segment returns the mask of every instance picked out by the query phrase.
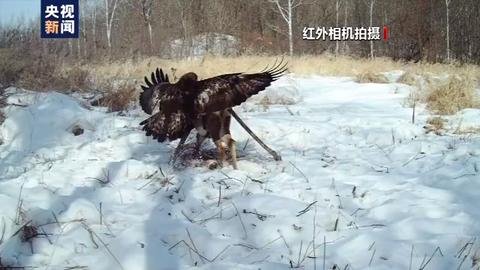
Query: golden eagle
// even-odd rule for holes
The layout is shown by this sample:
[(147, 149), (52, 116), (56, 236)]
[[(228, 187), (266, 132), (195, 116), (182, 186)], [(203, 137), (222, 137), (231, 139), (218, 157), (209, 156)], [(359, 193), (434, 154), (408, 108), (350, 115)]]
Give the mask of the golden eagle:
[[(211, 137), (215, 143), (219, 154), (219, 160), (222, 165), (226, 160), (226, 147), (230, 150), (232, 157), (232, 166), (237, 169), (235, 142), (230, 135), (230, 124), (232, 107), (239, 105), (251, 96), (259, 93), (285, 73), (286, 65), (281, 62), (262, 72), (252, 74), (238, 73), (226, 74), (198, 81), (198, 76), (192, 72), (186, 73), (175, 83), (170, 82), (167, 74), (158, 68), (151, 75), (151, 81), (145, 76), (145, 85), (140, 86), (143, 90), (140, 95), (140, 104), (144, 112), (152, 116), (140, 123), (147, 136), (151, 136), (160, 142), (171, 141), (181, 138), (180, 145), (184, 142), (193, 128), (197, 130), (197, 140), (196, 145), (197, 151), (206, 137)], [(233, 116), (238, 120), (238, 116)]]

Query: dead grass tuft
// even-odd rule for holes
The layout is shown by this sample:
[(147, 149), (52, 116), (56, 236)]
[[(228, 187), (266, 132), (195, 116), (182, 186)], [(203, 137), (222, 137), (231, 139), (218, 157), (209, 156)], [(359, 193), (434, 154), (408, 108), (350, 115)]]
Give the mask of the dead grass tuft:
[(293, 98), (285, 96), (276, 96), (274, 97), (267, 95), (263, 96), (256, 104), (265, 106), (276, 105), (293, 105), (297, 103)]
[(125, 80), (124, 82), (111, 82), (103, 84), (101, 88), (104, 93), (102, 97), (92, 102), (91, 105), (96, 106), (107, 107), (109, 112), (121, 112), (127, 110), (132, 103), (136, 101), (137, 95), (136, 89), (134, 84)]
[(359, 83), (387, 83), (389, 82), (387, 78), (383, 74), (379, 73), (374, 73), (370, 71), (366, 71), (356, 75), (356, 81)]
[(78, 65), (69, 66), (65, 68), (58, 60), (53, 58), (49, 59), (41, 57), (20, 55), (13, 49), (0, 49), (0, 84), (5, 88), (12, 86), (21, 87), (37, 91), (52, 90), (61, 91), (61, 92), (74, 90), (77, 91), (91, 88), (88, 79), (90, 71)]
[(469, 128), (464, 128), (456, 130), (453, 133), (457, 135), (475, 135), (480, 134), (480, 127), (467, 127)]
[(8, 49), (0, 49), (0, 83), (6, 88), (18, 81), (20, 77), (20, 75), (26, 67), (25, 63), (15, 55), (13, 51)]
[(418, 80), (420, 75), (409, 70), (404, 73), (398, 78), (397, 83), (400, 83), (413, 86), (418, 84)]
[(463, 74), (456, 74), (443, 81), (429, 81), (429, 82), (426, 88), (425, 96), (425, 100), (428, 109), (437, 114), (443, 115), (454, 114), (459, 111), (466, 108), (478, 108), (480, 105), (475, 88), (476, 83), (471, 76)]
[(89, 80), (90, 72), (87, 70), (79, 66), (75, 66), (62, 71), (60, 75), (61, 80), (63, 80), (65, 87), (66, 88), (71, 90), (80, 91), (92, 88), (93, 86), (90, 82)]
[(446, 122), (448, 121), (440, 117), (432, 117), (427, 120), (426, 125), (424, 128), (426, 129), (426, 133), (434, 132), (437, 135), (441, 135), (445, 128), (445, 126)]

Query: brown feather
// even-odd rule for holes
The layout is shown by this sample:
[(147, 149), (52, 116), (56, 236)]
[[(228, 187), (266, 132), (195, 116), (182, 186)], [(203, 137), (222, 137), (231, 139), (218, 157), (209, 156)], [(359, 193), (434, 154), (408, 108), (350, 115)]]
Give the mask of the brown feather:
[(281, 69), (280, 70), (274, 69), (265, 72), (252, 74), (243, 74), (239, 73), (223, 75), (204, 80), (198, 82), (198, 92), (197, 97), (194, 101), (194, 108), (197, 113), (208, 113), (227, 109), (239, 105), (251, 96), (256, 94), (270, 86), (272, 82), (279, 78), (285, 70)]
[(153, 115), (156, 103), (155, 101), (158, 99), (159, 91), (162, 91), (159, 86), (163, 83), (169, 83), (168, 76), (165, 76), (162, 70), (157, 68), (154, 74), (152, 71), (151, 78), (152, 82), (150, 82), (146, 76), (144, 78), (146, 85), (141, 85), (142, 91), (139, 98), (140, 104), (143, 111), (148, 114)]
[(147, 136), (151, 136), (155, 139), (161, 142), (165, 141), (167, 139), (171, 141), (175, 140), (182, 137), (185, 132), (190, 132), (192, 125), (190, 124), (186, 114), (180, 110), (174, 113), (166, 114), (162, 112), (157, 113), (149, 118), (141, 122), (140, 125), (144, 125), (142, 129), (147, 132), (146, 133)]

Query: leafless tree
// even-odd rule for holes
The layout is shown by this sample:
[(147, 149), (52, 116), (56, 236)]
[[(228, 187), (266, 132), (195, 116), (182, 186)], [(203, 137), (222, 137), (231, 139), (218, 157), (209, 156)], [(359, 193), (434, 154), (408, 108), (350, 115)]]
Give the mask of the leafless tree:
[(191, 47), (192, 43), (191, 36), (188, 29), (188, 23), (187, 19), (188, 14), (187, 13), (193, 3), (189, 0), (176, 0), (177, 7), (180, 14), (180, 18), (182, 27), (183, 38), (182, 45), (182, 57), (189, 56), (191, 55)]
[(283, 19), (287, 24), (288, 30), (289, 54), (291, 57), (293, 54), (293, 14), (294, 10), (302, 4), (302, 0), (285, 0), (286, 3), (280, 3), (280, 0), (269, 0), (270, 2), (275, 4), (277, 8), (277, 10), (280, 14)]
[[(336, 27), (339, 27), (339, 14), (340, 4), (340, 0), (335, 0), (335, 6), (336, 22)], [(339, 42), (340, 41), (336, 40), (335, 49), (335, 55), (337, 56), (339, 52)]]
[(151, 17), (153, 8), (153, 5), (154, 1), (152, 0), (142, 0), (141, 3), (142, 11), (142, 15), (145, 23), (148, 29), (149, 41), (150, 49), (150, 53), (154, 52), (153, 51), (154, 46), (153, 42), (152, 25)]
[(97, 12), (97, 6), (95, 3), (93, 6), (92, 16), (91, 14), (92, 28), (92, 34), (93, 50), (93, 54), (96, 55), (97, 55), (97, 41), (96, 30)]
[[(344, 0), (344, 27), (348, 27), (348, 10), (349, 2), (346, 0)], [(348, 47), (346, 39), (343, 43), (343, 53), (346, 54), (348, 53)]]
[(112, 43), (111, 38), (113, 21), (115, 16), (115, 11), (116, 11), (119, 0), (105, 0), (105, 15), (107, 43), (109, 51), (109, 53), (111, 53), (112, 47)]
[(451, 0), (445, 0), (446, 10), (446, 48), (447, 62), (450, 62), (450, 17), (450, 6)]
[[(370, 7), (369, 11), (370, 27), (374, 26), (373, 25), (373, 9), (375, 2), (375, 0), (370, 0)], [(374, 56), (374, 41), (372, 40), (370, 40), (370, 56), (373, 60)]]

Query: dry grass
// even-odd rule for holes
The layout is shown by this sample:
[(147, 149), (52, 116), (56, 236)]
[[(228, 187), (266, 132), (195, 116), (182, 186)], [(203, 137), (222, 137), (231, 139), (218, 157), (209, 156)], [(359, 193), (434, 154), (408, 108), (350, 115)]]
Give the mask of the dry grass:
[(104, 95), (97, 100), (93, 101), (91, 105), (96, 106), (108, 107), (108, 112), (119, 112), (127, 110), (132, 103), (136, 101), (137, 96), (136, 87), (132, 82), (126, 81), (120, 82), (108, 82), (104, 84), (100, 88), (104, 90)]
[(426, 108), (436, 115), (450, 115), (467, 108), (480, 108), (480, 98), (476, 89), (478, 86), (478, 79), (480, 76), (479, 67), (477, 66), (450, 64), (452, 65), (430, 64), (421, 64), (415, 68), (409, 67), (406, 71), (396, 82), (407, 84), (416, 87), (406, 99), (406, 105), (412, 106), (414, 102), (426, 104)]
[[(128, 102), (135, 100), (143, 77), (148, 75), (158, 67), (162, 68), (175, 80), (183, 74), (190, 71), (194, 71), (202, 78), (233, 72), (258, 72), (279, 60), (283, 56), (256, 56), (222, 57), (208, 56), (198, 59), (188, 59), (178, 60), (153, 57), (137, 60), (125, 60), (114, 62), (104, 62), (83, 64), (50, 66), (48, 61), (37, 60), (33, 59), (22, 61), (10, 52), (0, 51), (0, 83), (6, 83), (36, 90), (82, 90), (97, 89), (106, 93), (101, 104), (109, 107), (111, 111), (122, 110), (128, 106)], [(463, 108), (479, 106), (474, 94), (475, 78), (480, 78), (480, 67), (475, 65), (414, 63), (397, 62), (387, 58), (361, 59), (344, 56), (337, 57), (327, 54), (313, 56), (309, 55), (290, 57), (284, 57), (288, 64), (289, 72), (299, 75), (313, 75), (346, 76), (354, 77), (358, 82), (368, 82), (383, 83), (388, 82), (387, 78), (380, 73), (397, 70), (406, 70), (405, 74), (397, 82), (418, 86), (418, 90), (415, 94), (415, 99), (428, 104), (428, 108), (437, 114), (451, 114)], [(118, 82), (128, 81), (129, 83), (122, 86), (114, 85)], [(268, 105), (270, 100), (261, 101)], [(445, 81), (437, 78), (450, 78)]]
[(67, 88), (73, 90), (79, 91), (87, 89), (92, 88), (93, 86), (89, 79), (90, 73), (91, 72), (79, 66), (75, 66), (73, 67), (68, 69), (62, 70), (64, 71), (60, 73), (60, 77), (64, 82)]
[(475, 91), (476, 81), (469, 74), (455, 74), (442, 81), (430, 80), (425, 91), (425, 100), (428, 109), (437, 114), (445, 115), (454, 114), (459, 111), (466, 108), (476, 108), (480, 107), (478, 96)]
[(271, 105), (283, 105), (285, 106), (292, 105), (297, 103), (297, 101), (290, 97), (286, 96), (277, 96), (273, 97), (266, 95), (265, 95), (254, 104), (260, 105), (263, 109), (263, 111), (268, 111)]
[[(204, 78), (230, 72), (257, 72), (263, 70), (267, 65), (271, 66), (283, 56), (251, 56), (225, 57), (207, 56), (196, 59), (164, 59), (156, 57), (151, 57), (138, 60), (124, 59), (119, 61), (69, 66), (65, 65), (53, 67), (46, 67), (46, 61), (28, 60), (26, 64), (19, 63), (18, 59), (10, 53), (0, 51), (0, 68), (8, 69), (0, 72), (0, 76), (9, 77), (8, 81), (22, 79), (28, 81), (35, 78), (26, 78), (25, 69), (35, 69), (28, 72), (38, 77), (42, 73), (47, 74), (46, 78), (58, 77), (56, 81), (63, 82), (64, 86), (76, 88), (94, 86), (97, 82), (119, 79), (123, 80), (132, 79), (140, 80), (158, 67), (162, 68), (173, 77), (178, 77), (187, 72), (192, 71), (196, 72), (200, 78)], [(394, 61), (389, 58), (362, 59), (345, 56), (335, 56), (327, 54), (311, 55), (288, 57), (283, 57), (288, 63), (289, 72), (299, 75), (322, 75), (359, 77), (360, 81), (377, 82), (383, 82), (387, 80), (379, 73), (397, 70), (406, 70), (407, 72), (401, 80), (405, 82), (413, 83), (413, 75), (434, 74), (432, 75), (465, 73), (475, 76), (480, 76), (480, 67), (474, 65), (415, 63), (406, 63)], [(0, 77), (0, 82), (8, 80)], [(23, 78), (16, 78), (20, 73)], [(10, 57), (4, 57), (4, 54)]]
[(27, 56), (23, 56), (11, 49), (0, 49), (0, 83), (3, 87), (16, 86), (39, 91), (46, 90), (83, 90), (88, 88), (88, 84), (87, 77), (91, 72), (78, 66), (72, 66), (65, 69), (57, 63), (57, 59), (48, 59), (39, 57)]
[(273, 97), (266, 95), (265, 94), (257, 103), (257, 104), (265, 106), (276, 105), (292, 105), (297, 103), (294, 99), (287, 96), (283, 96)]
[(480, 134), (480, 127), (467, 127), (469, 128), (464, 128), (456, 130), (453, 133), (457, 135), (469, 135), (476, 134), (474, 135)]
[(404, 73), (403, 73), (397, 81), (397, 83), (400, 83), (414, 86), (418, 84), (418, 79), (420, 75), (413, 72), (409, 70), (408, 70)]
[[(189, 60), (187, 59), (179, 60), (165, 59), (152, 57), (137, 61), (128, 60), (126, 61), (85, 65), (84, 68), (91, 71), (99, 76), (110, 78), (123, 78), (140, 79), (154, 70), (155, 68), (160, 67), (171, 74), (174, 73), (178, 77), (187, 72), (194, 71), (202, 78), (230, 72), (257, 72), (264, 69), (268, 65), (272, 65), (283, 56), (255, 56), (221, 57), (207, 56), (203, 58)], [(460, 72), (480, 75), (480, 66), (470, 65), (415, 63), (406, 63), (394, 61), (388, 58), (360, 59), (344, 56), (335, 57), (330, 55), (317, 55), (315, 56), (304, 56), (284, 57), (284, 60), (288, 62), (289, 71), (298, 75), (356, 76), (360, 74), (376, 74), (396, 70), (407, 70), (414, 74), (456, 74)]]
[(426, 129), (426, 133), (434, 132), (437, 135), (441, 135), (445, 128), (445, 125), (447, 122), (448, 121), (440, 117), (432, 117), (427, 120), (425, 128)]
[(356, 75), (356, 81), (360, 83), (387, 83), (389, 82), (387, 78), (383, 74), (379, 73), (374, 73), (370, 71), (366, 71)]
[[(364, 59), (359, 59), (343, 56), (335, 57), (331, 55), (284, 57), (288, 62), (289, 72), (300, 75), (352, 76), (359, 82), (366, 82), (383, 83), (388, 82), (387, 78), (380, 73), (397, 70), (403, 70), (407, 72), (397, 81), (403, 83), (420, 86), (416, 96), (419, 101), (433, 103), (428, 107), (435, 111), (441, 112), (445, 110), (440, 108), (435, 103), (441, 99), (431, 97), (427, 99), (425, 94), (429, 85), (438, 85), (432, 78), (445, 76), (458, 75), (464, 76), (466, 74), (469, 78), (480, 77), (480, 66), (471, 65), (416, 63), (406, 63), (394, 61), (388, 58)], [(200, 59), (186, 59), (180, 60), (164, 59), (152, 57), (137, 61), (128, 61), (96, 64), (83, 66), (94, 75), (94, 81), (100, 81), (108, 79), (125, 79), (143, 81), (143, 77), (150, 74), (157, 67), (163, 68), (174, 80), (186, 72), (193, 71), (197, 73), (200, 78), (204, 78), (230, 72), (257, 72), (262, 70), (268, 65), (272, 65), (282, 56), (256, 56), (222, 57), (207, 56)], [(452, 107), (462, 108), (460, 101), (462, 97), (454, 99), (458, 104)], [(419, 85), (419, 78), (427, 78), (424, 85)], [(453, 95), (462, 93), (457, 91)], [(263, 103), (270, 103), (267, 99)]]
[[(157, 67), (161, 67), (166, 71), (178, 77), (187, 72), (194, 71), (202, 78), (213, 76), (220, 74), (234, 72), (257, 72), (262, 70), (268, 65), (272, 65), (283, 56), (251, 56), (229, 57), (218, 57), (208, 56), (200, 59), (185, 60), (178, 60), (164, 59), (152, 57), (135, 62), (130, 60), (128, 61), (116, 62), (88, 65), (85, 68), (104, 78), (121, 78), (140, 79), (151, 72)], [(284, 57), (288, 64), (289, 71), (299, 75), (321, 75), (344, 76), (355, 76), (367, 72), (374, 74), (391, 70), (397, 70), (402, 68), (404, 64), (385, 58), (378, 58), (374, 60), (360, 59), (356, 59), (349, 57), (335, 57), (328, 55), (321, 55), (319, 56), (306, 56)]]

